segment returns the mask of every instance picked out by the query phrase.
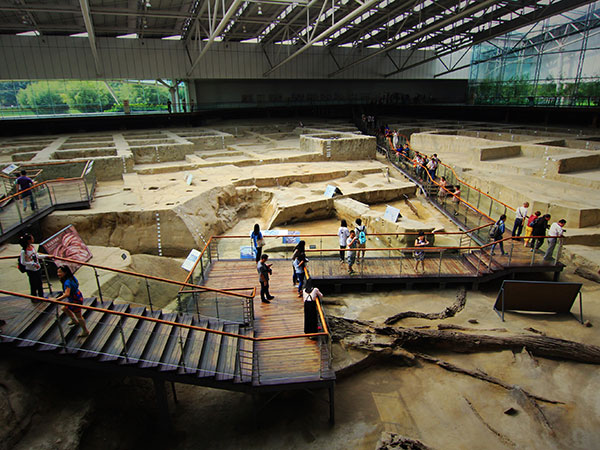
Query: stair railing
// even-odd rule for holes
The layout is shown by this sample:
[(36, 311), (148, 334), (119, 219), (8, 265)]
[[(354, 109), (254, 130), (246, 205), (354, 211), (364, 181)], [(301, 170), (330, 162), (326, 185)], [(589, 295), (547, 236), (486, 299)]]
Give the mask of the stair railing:
[[(29, 188), (10, 195), (0, 200), (0, 214), (2, 218), (0, 222), (0, 240), (6, 239), (13, 235), (18, 226), (33, 218), (38, 214), (56, 208), (62, 204), (85, 201), (91, 203), (95, 190), (96, 180), (93, 168), (93, 161), (86, 161), (80, 176), (71, 178), (62, 178), (40, 182), (33, 185)], [(55, 186), (69, 186), (74, 185), (73, 191), (77, 193), (75, 198), (65, 198), (64, 192), (58, 198), (53, 194)], [(26, 211), (22, 204), (23, 200), (23, 195), (31, 192), (31, 197), (36, 209)], [(50, 164), (54, 166), (64, 163)]]

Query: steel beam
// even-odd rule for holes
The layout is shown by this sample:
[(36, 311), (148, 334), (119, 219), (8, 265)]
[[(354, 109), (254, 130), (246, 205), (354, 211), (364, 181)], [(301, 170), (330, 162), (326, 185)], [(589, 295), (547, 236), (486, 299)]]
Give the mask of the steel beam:
[(187, 73), (188, 76), (190, 76), (195, 68), (207, 51), (211, 46), (215, 39), (223, 30), (233, 15), (237, 10), (242, 2), (242, 0), (234, 0), (214, 31), (211, 34), (208, 41), (204, 46), (204, 47), (194, 61), (191, 66)]
[(328, 76), (332, 77), (383, 53), (387, 52), (403, 45), (405, 45), (442, 28), (472, 14), (493, 4), (496, 3), (496, 0), (484, 0), (464, 9), (462, 11), (436, 22), (429, 26), (404, 38), (400, 39), (394, 43), (387, 46), (355, 61), (336, 71), (329, 74)]
[[(305, 45), (276, 65), (264, 73), (263, 76), (267, 76), (274, 71), (278, 69), (308, 49), (316, 42), (318, 42), (326, 38), (332, 34), (345, 24), (353, 19), (374, 5), (380, 2), (380, 0), (367, 0), (359, 7), (343, 18), (338, 22), (317, 36), (309, 40)], [(491, 1), (493, 0), (486, 0)]]
[(88, 0), (79, 0), (81, 11), (88, 36), (88, 38), (92, 54), (94, 59), (96, 70), (97, 75), (100, 75), (102, 72), (102, 68), (96, 45), (94, 30), (89, 7)]

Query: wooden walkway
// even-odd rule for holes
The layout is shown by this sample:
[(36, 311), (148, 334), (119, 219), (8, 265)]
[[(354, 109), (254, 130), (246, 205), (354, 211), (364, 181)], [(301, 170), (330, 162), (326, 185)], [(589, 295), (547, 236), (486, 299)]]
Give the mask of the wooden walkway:
[[(495, 255), (490, 255), (489, 250), (466, 252), (462, 253), (446, 251), (441, 254), (432, 247), (426, 253), (425, 270), (415, 271), (415, 260), (412, 254), (408, 252), (401, 256), (383, 256), (384, 252), (366, 252), (365, 263), (354, 265), (355, 274), (349, 274), (347, 264), (340, 262), (338, 258), (319, 258), (314, 256), (310, 259), (309, 268), (311, 276), (323, 284), (330, 285), (353, 284), (376, 284), (405, 283), (409, 285), (417, 283), (428, 283), (467, 282), (476, 284), (500, 277), (523, 272), (548, 272), (559, 274), (565, 266), (561, 264), (543, 260), (543, 252), (537, 251), (532, 264), (532, 252), (519, 243), (512, 250), (512, 256), (501, 256), (498, 248)], [(505, 245), (505, 250), (510, 251), (511, 244)]]
[[(228, 288), (246, 287), (250, 285), (257, 285), (257, 294), (254, 304), (255, 321), (254, 326), (255, 337), (260, 338), (290, 335), (300, 335), (304, 333), (303, 299), (297, 297), (297, 288), (292, 285), (292, 266), (289, 260), (269, 260), (273, 265), (273, 274), (270, 285), (270, 294), (276, 297), (268, 305), (260, 301), (260, 290), (255, 262), (251, 260), (222, 260), (213, 262), (205, 284), (209, 287)], [(295, 383), (329, 380), (336, 379), (332, 370), (322, 370), (322, 358), (328, 357), (320, 342), (303, 337), (298, 338), (256, 342), (254, 350), (258, 357), (255, 383), (259, 385)]]

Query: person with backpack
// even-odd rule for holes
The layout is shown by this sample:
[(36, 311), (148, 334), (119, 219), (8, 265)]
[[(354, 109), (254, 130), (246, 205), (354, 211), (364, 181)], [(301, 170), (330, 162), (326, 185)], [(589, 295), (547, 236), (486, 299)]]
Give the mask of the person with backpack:
[[(27, 233), (20, 237), (19, 242), (22, 248), (19, 258), (18, 267), (21, 272), (27, 274), (29, 281), (31, 296), (44, 297), (41, 265), (39, 261), (40, 257), (34, 247), (34, 239), (32, 235)], [(31, 301), (35, 303), (40, 301), (32, 299)]]
[[(362, 220), (358, 217), (355, 222), (356, 223), (355, 232), (356, 237), (358, 241), (358, 248), (362, 249), (366, 248), (367, 234), (366, 226), (362, 224)], [(365, 251), (357, 251), (356, 257), (357, 259), (356, 264), (364, 263)]]
[(74, 276), (69, 266), (63, 265), (58, 268), (57, 273), (63, 288), (63, 293), (55, 299), (61, 301), (68, 298), (68, 302), (74, 304), (73, 306), (64, 305), (62, 309), (71, 319), (69, 326), (81, 326), (82, 332), (77, 336), (83, 338), (88, 337), (90, 333), (87, 328), (85, 320), (83, 317), (81, 308), (75, 305), (83, 305), (83, 296), (79, 288), (79, 282)]
[(495, 254), (494, 251), (496, 245), (499, 244), (502, 256), (508, 255), (504, 250), (503, 243), (502, 238), (503, 240), (503, 235), (505, 231), (505, 227), (506, 215), (502, 214), (496, 223), (491, 227), (490, 232), (490, 237), (494, 242), (491, 248), (490, 254), (493, 255)]
[(541, 212), (539, 211), (535, 211), (535, 213), (530, 216), (529, 216), (528, 220), (527, 225), (525, 228), (524, 242), (524, 246), (529, 246), (531, 241), (530, 236), (532, 236), (532, 233), (533, 229), (532, 224), (541, 216)]
[(16, 181), (17, 189), (18, 192), (25, 191), (21, 195), (23, 202), (23, 208), (25, 212), (27, 209), (27, 201), (29, 200), (31, 206), (31, 210), (33, 211), (37, 210), (37, 206), (35, 200), (32, 190), (30, 189), (34, 184), (33, 180), (26, 175), (26, 171), (22, 170), (19, 176)]
[(541, 247), (545, 239), (546, 231), (549, 226), (548, 224), (551, 218), (551, 214), (546, 214), (536, 219), (532, 224), (532, 237), (533, 235), (531, 246), (531, 252), (533, 252)]

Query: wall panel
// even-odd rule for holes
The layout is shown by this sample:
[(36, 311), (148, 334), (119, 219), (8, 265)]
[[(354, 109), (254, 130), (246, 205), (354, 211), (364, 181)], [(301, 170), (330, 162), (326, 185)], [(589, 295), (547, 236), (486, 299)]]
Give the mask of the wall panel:
[[(259, 44), (228, 43), (214, 43), (197, 66), (192, 74), (188, 74), (191, 63), (181, 41), (97, 38), (97, 48), (103, 70), (100, 79), (154, 79), (159, 78), (176, 79), (264, 79), (264, 72), (270, 68), (265, 55)], [(0, 39), (0, 60), (6, 62), (0, 66), (0, 79), (94, 79), (98, 78), (88, 39), (53, 36), (29, 37), (2, 35)], [(338, 69), (326, 47), (312, 47), (295, 58), (268, 76), (273, 79), (324, 79)], [(382, 79), (383, 75), (394, 70), (394, 65), (384, 55), (378, 55), (337, 75), (334, 79)], [(431, 62), (396, 75), (394, 79), (431, 78), (439, 69), (439, 63)], [(362, 49), (339, 48), (331, 50), (342, 66), (376, 50)], [(270, 61), (274, 65), (286, 58), (292, 49), (286, 46), (274, 45), (265, 48)], [(411, 61), (427, 57), (432, 53), (424, 51), (415, 53)], [(405, 54), (402, 50), (393, 53), (396, 60), (404, 60)], [(190, 54), (193, 61), (199, 50), (195, 49)]]

